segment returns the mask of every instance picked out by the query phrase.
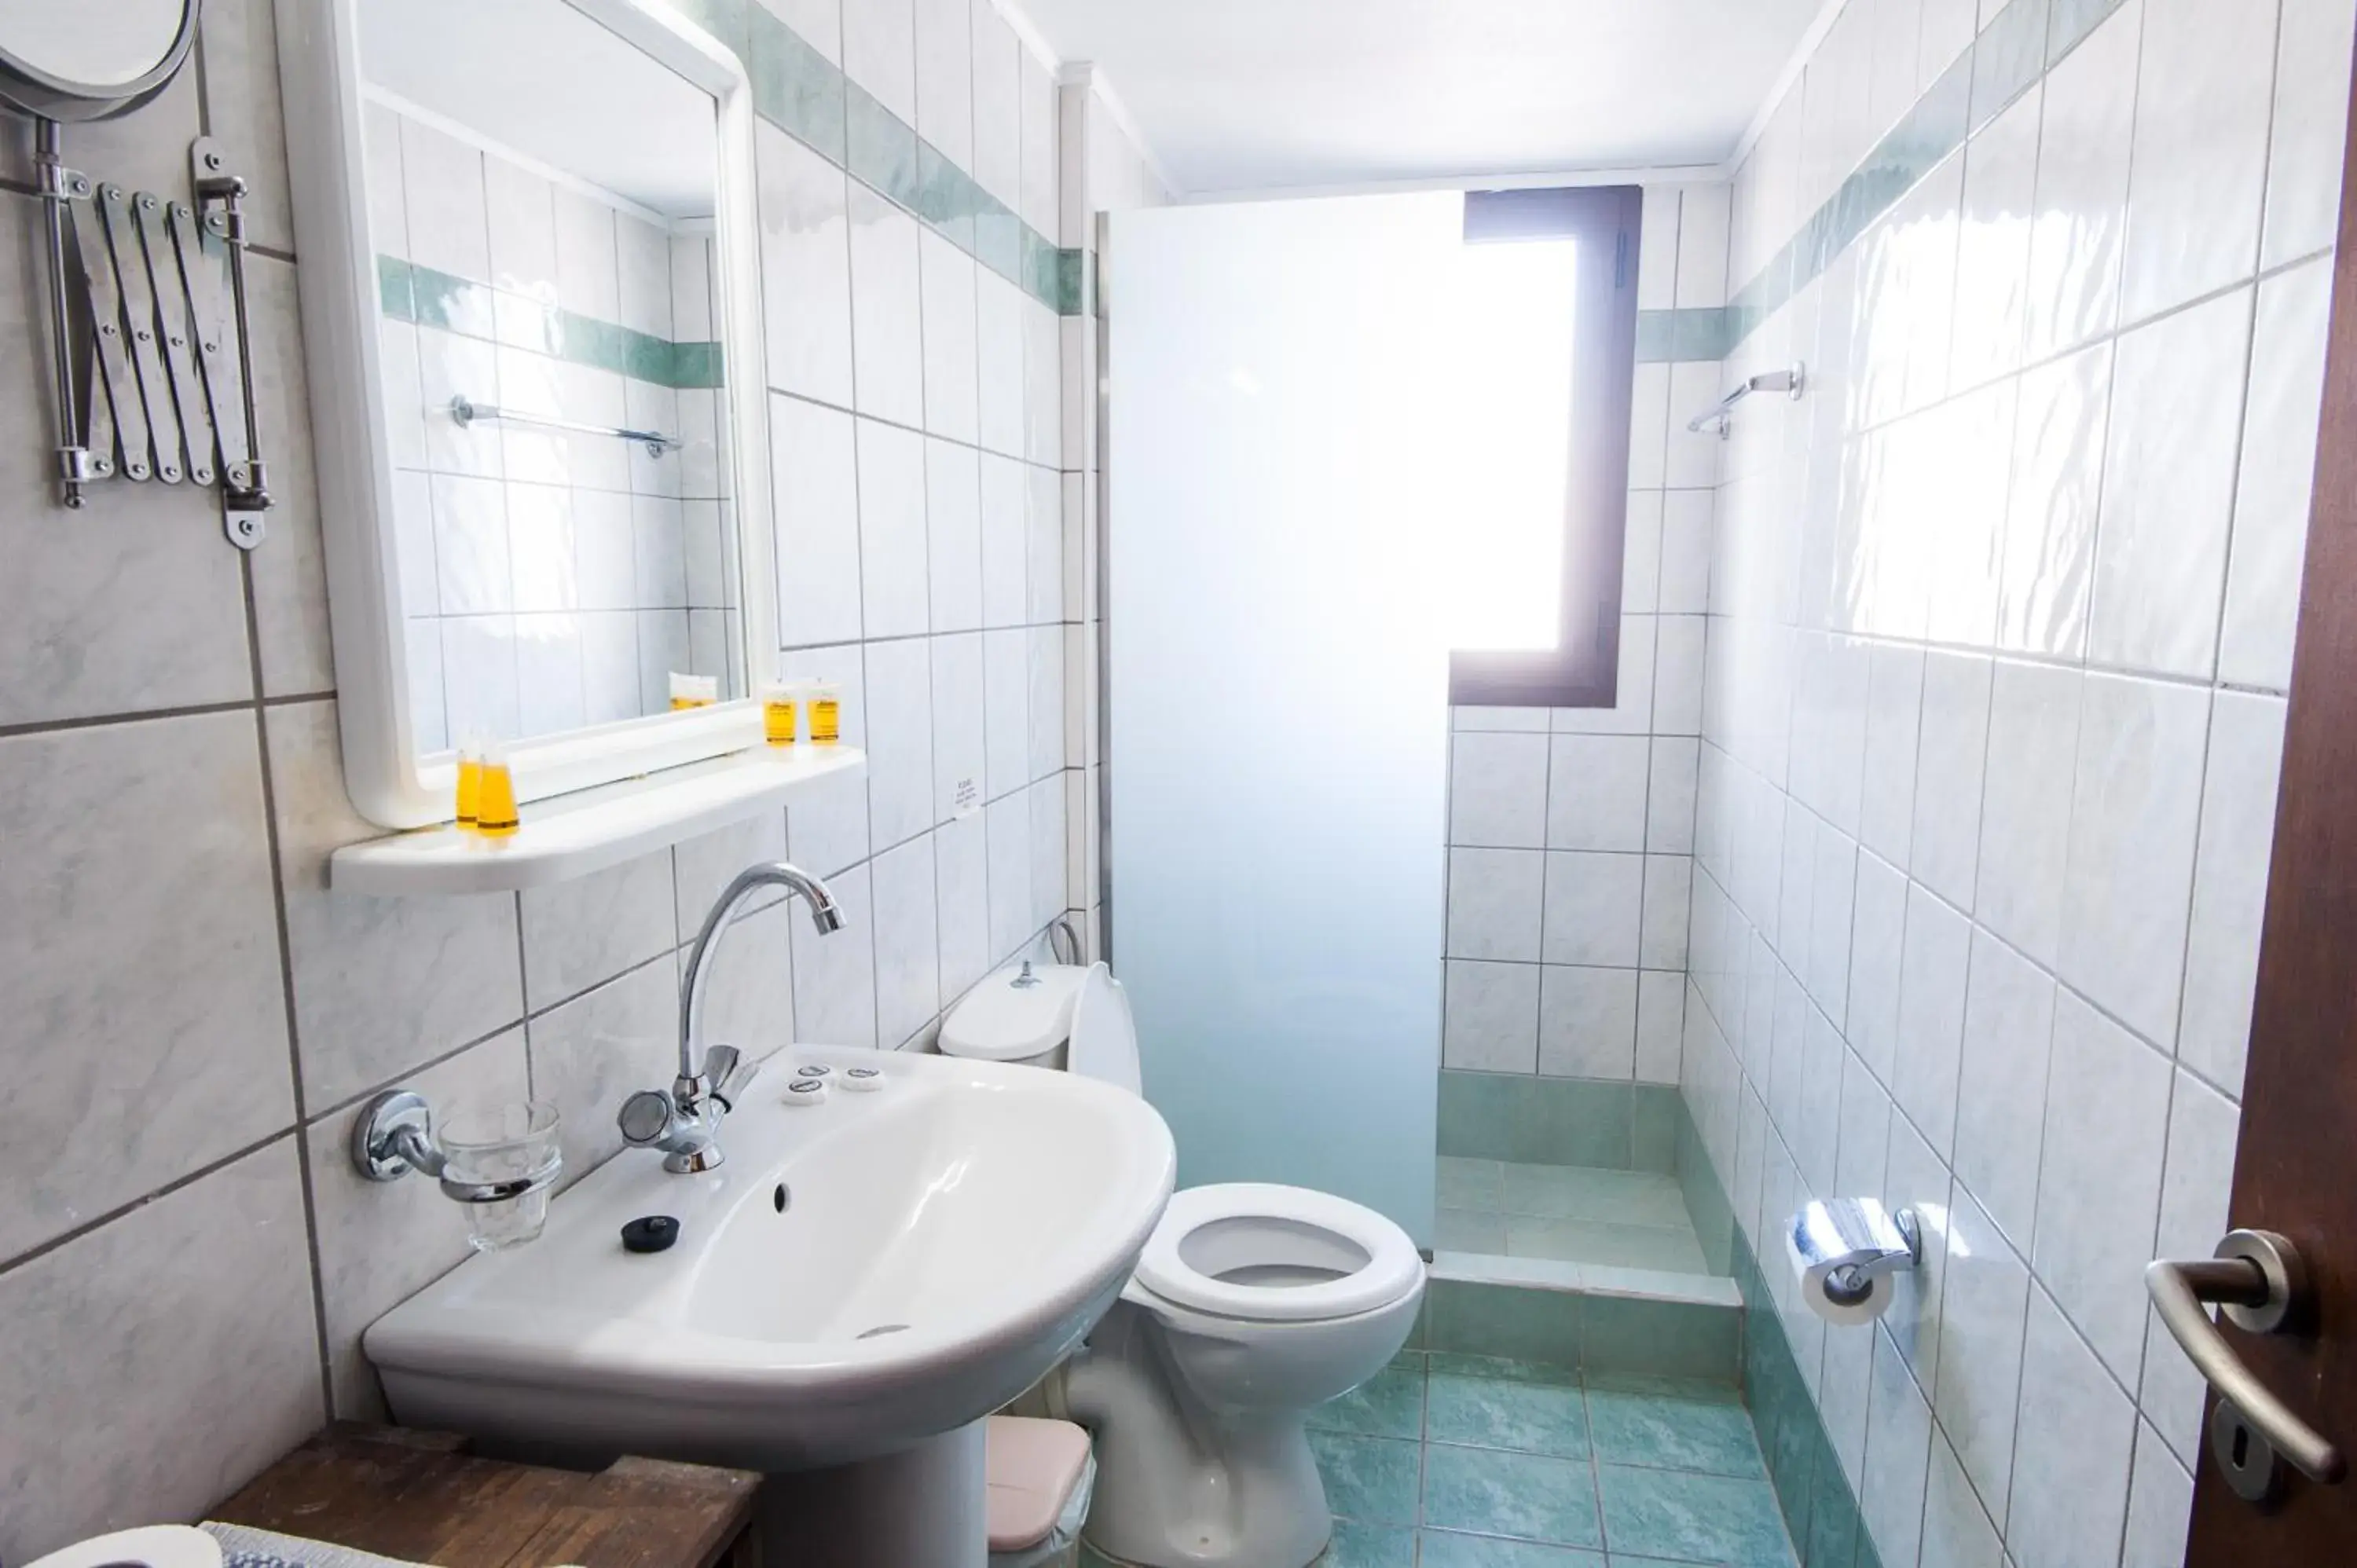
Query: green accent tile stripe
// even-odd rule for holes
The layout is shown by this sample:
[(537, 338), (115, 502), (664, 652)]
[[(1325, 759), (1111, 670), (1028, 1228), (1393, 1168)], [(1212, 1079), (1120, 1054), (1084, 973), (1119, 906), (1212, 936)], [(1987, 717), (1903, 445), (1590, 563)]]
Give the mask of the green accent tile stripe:
[(1673, 1173), (1677, 1154), (1678, 1090), (1664, 1085), (1445, 1069), (1440, 1073), (1437, 1154), (1446, 1156)]
[(1646, 327), (1644, 317), (1684, 317), (1688, 311), (1641, 313), (1639, 361), (1725, 357), (1797, 294), (1813, 283), (1853, 242), (1979, 129), (2040, 81), (2118, 8), (2123, 0), (2010, 0), (1833, 194), (1731, 298), (1719, 336), (1721, 354), (1677, 352), (1683, 323)]
[(675, 389), (711, 389), (724, 385), (722, 345), (706, 341), (673, 342), (384, 254), (377, 257), (382, 311), (388, 317), (494, 341)]
[(1473, 1358), (1513, 1363), (1512, 1376), (1530, 1378), (1547, 1367), (1582, 1372), (1677, 1377), (1732, 1385), (1740, 1372), (1744, 1310), (1729, 1305), (1436, 1278), (1427, 1284), (1420, 1348), (1434, 1354), (1434, 1371), (1442, 1369), (1442, 1359)]
[(1635, 359), (1638, 363), (1714, 361), (1725, 359), (1730, 347), (1731, 313), (1724, 307), (1688, 307), (1674, 309), (1645, 310), (1638, 313)]
[(752, 0), (686, 0), (688, 16), (746, 63), (758, 114), (801, 141), (868, 188), (905, 209), (979, 261), (1060, 315), (1083, 314), (1080, 250), (1060, 250), (1021, 219), (785, 24)]

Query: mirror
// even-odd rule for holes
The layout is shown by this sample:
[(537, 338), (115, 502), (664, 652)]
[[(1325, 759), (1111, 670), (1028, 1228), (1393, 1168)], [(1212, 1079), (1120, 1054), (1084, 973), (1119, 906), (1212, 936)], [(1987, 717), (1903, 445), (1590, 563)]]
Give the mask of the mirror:
[(0, 103), (51, 120), (78, 121), (109, 117), (138, 107), (166, 87), (186, 58), (196, 33), (199, 0), (112, 0), (102, 21), (88, 7), (52, 0), (0, 0)]
[[(750, 91), (736, 58), (656, 0), (333, 0), (330, 26), (297, 31), (295, 48), (324, 68), (321, 101), (289, 91), (299, 244), (344, 263), (338, 298), (314, 300), (314, 282), (337, 271), (306, 265), (301, 277), (313, 386), (349, 791), (365, 815), (392, 827), (447, 821), (456, 748), (478, 738), (503, 744), (525, 800), (650, 772), (758, 742), (752, 693), (768, 670), (767, 556), (749, 561), (737, 519), (767, 514)], [(334, 187), (333, 220), (317, 237), (303, 231), (309, 185)], [(305, 120), (336, 130), (341, 147), (307, 145)]]

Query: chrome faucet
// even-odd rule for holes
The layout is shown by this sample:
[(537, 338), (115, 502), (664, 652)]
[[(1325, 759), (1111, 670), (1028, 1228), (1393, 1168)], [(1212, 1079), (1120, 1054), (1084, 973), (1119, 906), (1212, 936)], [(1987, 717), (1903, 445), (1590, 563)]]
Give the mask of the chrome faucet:
[(783, 861), (750, 865), (732, 880), (707, 914), (693, 945), (682, 985), (679, 1022), (679, 1071), (671, 1091), (643, 1090), (626, 1100), (616, 1120), (629, 1146), (659, 1148), (665, 1152), (664, 1169), (680, 1175), (711, 1170), (724, 1162), (717, 1138), (721, 1121), (759, 1071), (759, 1064), (745, 1060), (737, 1047), (723, 1044), (705, 1048), (701, 1038), (707, 959), (724, 931), (734, 923), (744, 902), (762, 886), (780, 886), (804, 897), (815, 927), (823, 935), (840, 929), (843, 921), (837, 902), (823, 882)]

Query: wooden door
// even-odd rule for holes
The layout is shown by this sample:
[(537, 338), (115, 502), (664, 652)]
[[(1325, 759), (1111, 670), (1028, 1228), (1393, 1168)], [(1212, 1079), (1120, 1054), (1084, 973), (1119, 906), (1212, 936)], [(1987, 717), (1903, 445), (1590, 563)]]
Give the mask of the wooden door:
[[(2233, 1226), (2279, 1233), (2293, 1244), (2309, 1276), (2314, 1302), (2307, 1321), (2265, 1336), (2224, 1325), (2227, 1345), (2264, 1386), (2345, 1456), (2357, 1456), (2357, 181), (2344, 182), (2319, 444), (2231, 1216)], [(2309, 1568), (2357, 1563), (2357, 1478), (2322, 1485), (2285, 1466), (2273, 1499), (2257, 1504), (2238, 1494), (2207, 1441), (2196, 1479), (2188, 1568)], [(2204, 1438), (2233, 1422), (2207, 1422)]]

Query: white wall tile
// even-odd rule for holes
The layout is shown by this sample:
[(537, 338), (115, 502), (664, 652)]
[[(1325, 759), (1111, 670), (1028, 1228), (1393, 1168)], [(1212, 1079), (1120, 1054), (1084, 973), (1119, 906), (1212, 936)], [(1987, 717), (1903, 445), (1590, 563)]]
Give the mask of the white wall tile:
[(2220, 681), (2287, 690), (2315, 467), (2331, 277), (2330, 259), (2322, 257), (2260, 285), (2233, 509), (2233, 538), (2217, 670)]
[(2041, 1289), (2029, 1291), (2013, 1489), (2006, 1537), (2018, 1568), (2072, 1568), (2115, 1560), (2122, 1539), (2136, 1421), (2135, 1409)]
[(876, 983), (878, 1042), (886, 1048), (895, 1047), (922, 1028), (941, 1009), (935, 854), (930, 835), (917, 838), (877, 856), (870, 872), (874, 907)]
[(1973, 941), (1962, 1041), (1953, 1162), (1957, 1174), (2018, 1251), (2028, 1249), (2033, 1233), (2044, 1132), (2044, 1106), (2056, 994), (2052, 979), (1988, 933), (1975, 931)]
[(2095, 567), (2093, 605), (2088, 650), (2091, 660), (2115, 667), (2205, 677), (2214, 669), (2218, 609), (2224, 579), (2244, 371), (2248, 354), (2252, 302), (2248, 291), (2237, 291), (2124, 335), (2119, 342)]
[(2081, 678), (2076, 671), (2000, 660), (1995, 666), (1990, 700), (1986, 779), (1981, 814), (1975, 909), (1977, 919), (2041, 963), (2054, 963), (2061, 940), (2063, 885), (2078, 740)]
[(2209, 703), (2199, 689), (2110, 676), (2089, 676), (2085, 684), (2064, 894), (2064, 923), (2058, 973), (2149, 1039), (2167, 1047), (2174, 1042), (2189, 910)]
[(907, 124), (919, 119), (916, 66), (916, 27), (912, 0), (844, 0), (842, 65), (846, 75)]
[(780, 569), (778, 589), (780, 639), (788, 647), (840, 641), (861, 635), (860, 530), (856, 454), (852, 415), (794, 399), (772, 396), (770, 411)]
[(1713, 544), (1714, 491), (1698, 490), (1670, 490), (1663, 496), (1658, 601), (1659, 611), (1665, 614), (1700, 614), (1710, 607), (1710, 566)]
[(667, 951), (658, 959), (627, 972), (532, 1019), (527, 1026), (533, 1096), (554, 1105), (560, 1114), (561, 1187), (571, 1185), (624, 1149), (614, 1114), (624, 1098), (640, 1090), (663, 1088), (677, 1074), (679, 971), (676, 960)]
[(815, 152), (764, 124), (756, 127), (756, 143), (769, 381), (772, 386), (840, 405), (850, 406), (854, 394), (850, 225), (845, 176)]
[(2357, 30), (2357, 6), (2349, 0), (2282, 0), (2261, 265), (2271, 267), (2332, 244), (2336, 235), (2349, 97), (2346, 62), (2351, 56), (2352, 30)]
[[(925, 639), (871, 643), (866, 650), (865, 714), (871, 832), (878, 848), (901, 843), (933, 826), (937, 788), (932, 746), (934, 725), (931, 700), (932, 658)], [(886, 1042), (896, 1045), (904, 1033)]]
[(2142, 1348), (2145, 1319), (2142, 1271), (2151, 1256), (2159, 1200), (2170, 1084), (2169, 1065), (2148, 1047), (2066, 993), (2057, 1002), (2032, 1262), (2040, 1281), (2116, 1377), (2132, 1378)]
[(972, 0), (974, 154), (971, 170), (978, 184), (1011, 209), (1019, 209), (1021, 197), (1020, 43), (989, 0)]
[(1973, 908), (1992, 678), (1992, 661), (1980, 656), (1933, 651), (1925, 656), (1910, 860), (1911, 875), (1952, 904), (1968, 911)]
[(1652, 740), (1647, 791), (1645, 848), (1656, 854), (1692, 854), (1695, 843), (1694, 831), (1699, 746), (1695, 740), (1670, 737)]
[(1878, 1548), (1890, 1559), (1905, 1562), (1918, 1556), (1932, 1425), (1929, 1408), (1892, 1341), (1877, 1329), (1860, 1509)]
[(1631, 1079), (1635, 1068), (1635, 1042), (1639, 1000), (1636, 971), (1547, 965), (1543, 968), (1540, 992), (1538, 1070), (1544, 1076)]
[(1024, 297), (1014, 285), (985, 267), (975, 268), (979, 445), (986, 451), (1021, 457), (1026, 452), (1026, 349)]
[(1999, 572), (1997, 646), (2011, 650), (2079, 659), (2085, 654), (2093, 578), (2101, 466), (2095, 459), (2107, 430), (2114, 351), (2107, 342), (2029, 371), (2019, 380), (2012, 468)]
[[(975, 442), (979, 433), (977, 405), (979, 381), (977, 340), (975, 263), (946, 239), (928, 229), (920, 233), (920, 254), (924, 425), (931, 433), (967, 444)], [(954, 0), (956, 11), (963, 15), (963, 0)]]
[(1544, 926), (1540, 954), (1547, 962), (1634, 967), (1639, 962), (1641, 914), (1645, 857), (1634, 854), (1552, 852), (1545, 855)]
[[(925, 439), (912, 432), (863, 418), (856, 420), (859, 524), (859, 585), (864, 635), (879, 638), (919, 634), (928, 629), (930, 592), (928, 581), (929, 532), (927, 514)], [(781, 564), (781, 575), (791, 581), (794, 573), (791, 555)]]
[(2184, 1561), (2193, 1490), (2191, 1476), (2168, 1453), (2149, 1424), (2139, 1423), (2122, 1559), (2123, 1568), (2176, 1568)]
[(1449, 840), (1451, 844), (1535, 848), (1544, 845), (1548, 800), (1549, 740), (1541, 736), (1468, 732), (1454, 736), (1451, 747)]
[(925, 360), (921, 329), (921, 294), (919, 229), (916, 220), (858, 181), (852, 181), (848, 197), (855, 397), (858, 411), (900, 424), (920, 428), (924, 422)]
[(2117, 321), (2120, 261), (2124, 243), (2136, 95), (2136, 68), (2145, 7), (2132, 3), (2120, 7), (2049, 73), (2045, 85), (2030, 269), (2027, 358), (2033, 360), (2108, 332)]
[(916, 0), (914, 10), (916, 103), (915, 125), (920, 134), (962, 169), (974, 166), (974, 85), (972, 36), (972, 0)]
[(529, 1010), (541, 1011), (640, 965), (677, 944), (673, 861), (668, 851), (657, 851), (582, 878), (527, 891), (518, 897), (525, 997)]
[(941, 823), (980, 809), (985, 798), (987, 744), (984, 640), (980, 635), (971, 634), (931, 639), (932, 710), (934, 728), (932, 749), (935, 773), (934, 820)]
[(1684, 974), (1675, 972), (1644, 971), (1638, 977), (1636, 1039), (1636, 1075), (1639, 1081), (1673, 1084), (1679, 1080), (1686, 982)]
[(2215, 699), (2197, 847), (2182, 1012), (2177, 1046), (2179, 1059), (2231, 1095), (2242, 1092), (2272, 845), (2286, 709), (2282, 699), (2221, 691)]
[(2001, 1524), (2005, 1517), (2015, 1449), (2015, 1426), (2029, 1284), (2028, 1268), (1969, 1192), (1958, 1191), (1947, 1216), (1947, 1248), (1942, 1300), (1935, 1412), (1963, 1470)]
[(928, 584), (931, 628), (936, 632), (973, 630), (982, 624), (982, 533), (979, 470), (976, 454), (971, 449), (939, 438), (925, 442), (925, 507), (928, 540)]
[(1555, 849), (1638, 851), (1644, 847), (1651, 743), (1640, 736), (1558, 736), (1551, 741), (1546, 770), (1546, 844)]
[(1645, 865), (1639, 961), (1649, 969), (1683, 970), (1688, 962), (1689, 908), (1693, 863), (1689, 857), (1678, 855), (1647, 855)]
[(984, 975), (991, 963), (985, 820), (980, 810), (944, 823), (932, 836), (937, 887), (937, 915), (941, 996), (947, 1006)]
[(2256, 264), (2266, 163), (2274, 61), (2273, 5), (2253, 8), (2226, 0), (2145, 0), (2123, 288), (2124, 319), (2133, 322), (2250, 275)]
[(1910, 890), (1902, 964), (1899, 1021), (1899, 1047), (1892, 1081), (1893, 1097), (1943, 1159), (1953, 1155), (1970, 947), (1970, 924), (1963, 916), (1919, 886)]
[(1450, 854), (1448, 902), (1447, 950), (1450, 957), (1532, 962), (1540, 959), (1542, 892), (1548, 857), (1539, 851), (1465, 848)]
[(1448, 1068), (1531, 1073), (1537, 1069), (1537, 1028), (1541, 972), (1538, 965), (1450, 960), (1447, 962), (1442, 1064)]

